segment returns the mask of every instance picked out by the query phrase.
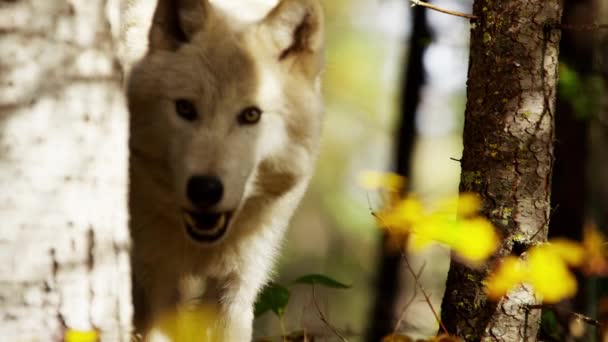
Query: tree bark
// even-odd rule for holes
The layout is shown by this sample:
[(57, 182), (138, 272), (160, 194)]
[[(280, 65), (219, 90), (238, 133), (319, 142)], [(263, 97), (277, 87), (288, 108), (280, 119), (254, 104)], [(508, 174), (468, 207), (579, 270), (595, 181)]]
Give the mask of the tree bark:
[[(483, 201), (482, 212), (492, 221), (503, 237), (496, 258), (512, 254), (524, 257), (527, 247), (546, 240), (550, 211), (550, 195), (554, 134), (554, 107), (560, 32), (550, 27), (560, 21), (561, 11), (558, 0), (502, 1), (476, 0), (473, 13), (478, 17), (471, 29), (471, 48), (469, 70), (460, 191), (479, 193)], [(453, 260), (449, 271), (445, 296), (442, 305), (442, 319), (449, 332), (470, 341), (517, 341), (534, 340), (538, 332), (540, 311), (527, 311), (525, 306), (537, 303), (532, 288), (526, 285), (516, 288), (496, 304), (486, 298), (483, 281), (489, 272), (491, 263), (479, 269), (472, 269)]]
[(0, 335), (4, 341), (61, 341), (68, 330), (97, 330), (101, 341), (129, 341), (131, 313), (126, 194), (127, 184), (127, 115), (121, 88), (119, 68), (115, 58), (119, 3), (112, 0), (56, 1), (15, 0), (0, 2), (0, 189), (0, 316)]

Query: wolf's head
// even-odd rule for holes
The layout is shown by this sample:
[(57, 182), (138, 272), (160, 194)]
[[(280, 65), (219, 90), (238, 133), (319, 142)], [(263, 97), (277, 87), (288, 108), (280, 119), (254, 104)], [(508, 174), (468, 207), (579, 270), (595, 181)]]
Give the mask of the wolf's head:
[(182, 213), (184, 228), (190, 238), (203, 244), (218, 241), (230, 227), (231, 220), (243, 205), (246, 198), (257, 192), (273, 192), (276, 196), (288, 190), (302, 171), (301, 161), (284, 164), (289, 154), (314, 154), (317, 136), (320, 102), (318, 78), (322, 68), (322, 15), (317, 0), (283, 0), (261, 21), (249, 24), (231, 25), (224, 14), (216, 10), (205, 0), (159, 0), (149, 35), (149, 52), (132, 71), (128, 88), (129, 107), (131, 114), (131, 139), (132, 168), (139, 168), (137, 178), (147, 173), (154, 182), (139, 186), (164, 186), (169, 190), (172, 209)]

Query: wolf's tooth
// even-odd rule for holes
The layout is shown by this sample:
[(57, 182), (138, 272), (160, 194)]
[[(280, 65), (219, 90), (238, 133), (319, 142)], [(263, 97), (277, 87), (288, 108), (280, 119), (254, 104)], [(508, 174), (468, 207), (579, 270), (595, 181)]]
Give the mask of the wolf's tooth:
[(191, 227), (195, 228), (196, 226), (196, 225), (191, 215), (185, 212), (183, 214), (183, 218), (186, 224), (190, 226)]
[(221, 229), (224, 225), (226, 220), (226, 214), (222, 214), (216, 222), (216, 223), (212, 229), (214, 231)]

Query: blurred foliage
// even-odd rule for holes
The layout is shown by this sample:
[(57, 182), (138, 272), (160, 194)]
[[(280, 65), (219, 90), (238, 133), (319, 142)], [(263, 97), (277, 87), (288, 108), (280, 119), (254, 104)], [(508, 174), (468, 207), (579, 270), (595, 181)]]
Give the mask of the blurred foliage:
[[(279, 262), (280, 278), (276, 281), (285, 284), (303, 274), (314, 273), (332, 274), (336, 279), (347, 279), (354, 285), (347, 292), (331, 293), (332, 299), (326, 306), (327, 315), (337, 327), (351, 326), (362, 333), (370, 300), (369, 290), (374, 267), (378, 233), (370, 216), (370, 207), (365, 192), (356, 186), (356, 175), (364, 168), (387, 168), (390, 164), (393, 123), (396, 119), (402, 45), (398, 37), (388, 36), (377, 29), (379, 3), (374, 0), (323, 0), (326, 21), (326, 65), (323, 80), (326, 113), (321, 148), (316, 170), (309, 189), (290, 225), (290, 229)], [(310, 309), (310, 290), (291, 287), (290, 305), (285, 309), (284, 320), (287, 330), (323, 328), (316, 315), (305, 312)], [(268, 314), (256, 320), (256, 336), (275, 335), (280, 330), (279, 323)], [(321, 303), (325, 305), (326, 290), (319, 288), (318, 295)]]
[[(395, 1), (357, 0), (322, 0), (326, 20), (326, 67), (323, 79), (326, 112), (320, 153), (315, 173), (308, 191), (292, 221), (279, 263), (279, 283), (285, 284), (303, 274), (317, 272), (331, 275), (338, 279), (348, 279), (352, 287), (347, 291), (335, 291), (319, 288), (316, 294), (332, 324), (343, 329), (351, 328), (352, 333), (361, 335), (368, 323), (369, 305), (373, 297), (370, 293), (375, 273), (377, 249), (380, 233), (370, 213), (377, 209), (378, 197), (357, 186), (357, 176), (364, 169), (390, 169), (394, 159), (393, 150), (395, 124), (399, 117), (399, 98), (407, 32), (386, 31), (385, 26), (389, 21), (407, 30), (407, 4), (399, 4)], [(422, 200), (426, 201), (430, 192), (444, 196), (457, 191), (459, 164), (448, 159), (459, 156), (461, 147), (459, 132), (450, 132), (450, 136), (434, 136), (418, 144), (416, 168), (417, 176), (412, 181), (421, 190)], [(289, 287), (291, 295), (283, 316), (286, 330), (322, 331), (327, 328), (322, 324), (311, 305), (311, 293), (303, 288)], [(422, 277), (429, 281), (424, 285), (434, 289), (444, 285), (443, 275), (448, 268), (448, 262), (434, 261)], [(256, 336), (276, 335), (280, 330), (279, 322), (270, 315), (262, 315), (256, 322)], [(463, 91), (459, 96), (445, 100), (456, 103), (463, 108)], [(428, 307), (422, 307), (423, 314), (416, 315), (416, 319), (425, 320)], [(361, 337), (355, 336), (348, 341), (360, 341)], [(428, 331), (437, 331), (432, 322)]]
[(206, 305), (201, 304), (194, 306), (186, 306), (177, 308), (175, 311), (165, 315), (156, 322), (154, 322), (153, 326), (148, 335), (149, 341), (169, 341), (184, 342), (188, 341), (209, 342), (215, 342), (220, 340), (221, 332), (221, 322), (218, 321), (218, 306), (207, 304)]
[(534, 246), (527, 251), (526, 259), (513, 256), (503, 258), (487, 280), (488, 297), (494, 300), (498, 300), (514, 287), (522, 283), (527, 283), (533, 286), (536, 294), (540, 296), (544, 303), (556, 303), (572, 297), (577, 293), (577, 280), (571, 269), (576, 268), (588, 275), (600, 275), (605, 276), (608, 272), (608, 251), (605, 239), (595, 226), (589, 226), (585, 229), (582, 243), (572, 241), (564, 239), (553, 239), (548, 242)]
[(561, 341), (567, 338), (565, 336), (565, 331), (559, 323), (555, 314), (555, 313), (549, 310), (543, 310), (541, 318), (541, 328), (544, 334), (549, 337), (556, 341)]
[(286, 287), (276, 283), (270, 283), (263, 288), (256, 301), (254, 309), (254, 316), (258, 317), (267, 312), (271, 311), (280, 318), (283, 315), (285, 308), (289, 302), (290, 292)]
[[(271, 310), (277, 317), (282, 318), (284, 311), (288, 304), (291, 293), (289, 288), (277, 283), (270, 283), (263, 288), (256, 301), (255, 305), (254, 316), (258, 317)], [(325, 275), (317, 274), (308, 274), (300, 277), (293, 281), (292, 285), (304, 284), (313, 286), (318, 285), (330, 288), (339, 289), (347, 289), (351, 287)]]
[(491, 222), (486, 218), (480, 215), (481, 202), (477, 194), (463, 193), (456, 197), (437, 200), (430, 205), (425, 206), (415, 193), (408, 193), (403, 195), (405, 180), (396, 173), (363, 172), (360, 178), (361, 185), (372, 190), (379, 190), (384, 200), (383, 207), (373, 214), (380, 227), (386, 229), (391, 236), (397, 237), (396, 247), (405, 250), (405, 246), (398, 245), (404, 235), (408, 235), (409, 250), (417, 252), (435, 242), (441, 243), (452, 249), (457, 257), (470, 264), (477, 265), (485, 261), (498, 248), (499, 238)]
[(95, 330), (88, 330), (84, 331), (80, 330), (68, 329), (64, 335), (64, 342), (97, 342), (99, 339), (99, 332)]
[(385, 337), (381, 342), (462, 342), (463, 340), (459, 338), (452, 336), (446, 335), (442, 335), (434, 337), (427, 339), (418, 339), (414, 340), (414, 339), (404, 335), (395, 334)]
[(310, 275), (305, 275), (298, 278), (292, 283), (295, 284), (321, 285), (326, 287), (340, 289), (347, 289), (351, 287), (350, 285), (346, 285), (342, 283), (327, 276), (322, 275), (318, 274), (308, 274)]
[(558, 87), (559, 95), (570, 103), (574, 110), (575, 116), (579, 119), (589, 120), (595, 118), (600, 109), (601, 101), (604, 90), (604, 82), (601, 76), (596, 74), (592, 75), (582, 75), (575, 70), (571, 68), (564, 62), (560, 62), (559, 69), (559, 85)]

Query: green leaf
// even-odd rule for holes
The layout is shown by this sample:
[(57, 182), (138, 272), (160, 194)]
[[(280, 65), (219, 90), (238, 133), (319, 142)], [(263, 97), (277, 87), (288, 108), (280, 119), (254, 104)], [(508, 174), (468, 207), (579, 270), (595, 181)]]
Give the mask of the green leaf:
[(258, 297), (254, 307), (254, 315), (256, 318), (270, 310), (275, 313), (279, 317), (281, 317), (288, 303), (290, 296), (290, 291), (285, 287), (276, 283), (270, 283), (264, 287)]
[(555, 315), (552, 311), (544, 310), (543, 309), (541, 317), (541, 328), (545, 333), (547, 335), (557, 341), (565, 339), (564, 332), (559, 323)]
[(297, 284), (301, 284), (320, 285), (332, 288), (345, 289), (350, 288), (350, 285), (346, 285), (331, 278), (323, 275), (317, 274), (308, 274), (310, 275), (305, 275), (298, 278), (292, 283)]

